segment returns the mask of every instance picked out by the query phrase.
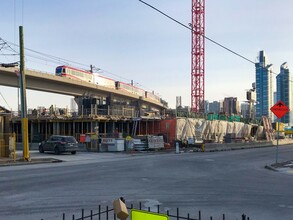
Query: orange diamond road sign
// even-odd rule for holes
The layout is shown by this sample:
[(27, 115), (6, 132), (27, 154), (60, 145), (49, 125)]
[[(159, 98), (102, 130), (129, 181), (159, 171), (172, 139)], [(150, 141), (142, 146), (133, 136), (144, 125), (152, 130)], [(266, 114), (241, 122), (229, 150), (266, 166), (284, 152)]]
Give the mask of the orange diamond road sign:
[(282, 101), (278, 101), (275, 105), (270, 108), (270, 109), (278, 118), (282, 118), (286, 113), (290, 111), (290, 110)]

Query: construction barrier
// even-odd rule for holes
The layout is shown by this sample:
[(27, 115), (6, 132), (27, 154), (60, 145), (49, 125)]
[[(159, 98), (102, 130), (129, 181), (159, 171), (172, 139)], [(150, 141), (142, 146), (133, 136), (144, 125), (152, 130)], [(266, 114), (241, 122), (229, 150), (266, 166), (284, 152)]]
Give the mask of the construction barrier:
[(16, 156), (15, 150), (16, 148), (16, 143), (15, 132), (14, 134), (10, 133), (1, 133), (0, 136), (0, 157), (9, 157), (9, 156), (13, 158)]

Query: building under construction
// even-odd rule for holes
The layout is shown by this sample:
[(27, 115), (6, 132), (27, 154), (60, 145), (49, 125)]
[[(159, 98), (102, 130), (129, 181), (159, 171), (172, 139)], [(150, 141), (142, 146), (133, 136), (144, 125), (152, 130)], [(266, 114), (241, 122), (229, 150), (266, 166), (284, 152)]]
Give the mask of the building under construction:
[[(97, 104), (96, 100), (89, 98), (84, 98), (75, 101), (78, 105), (78, 111), (73, 111), (62, 108), (58, 108), (52, 105), (48, 108), (41, 107), (28, 110), (28, 137), (31, 149), (37, 149), (38, 143), (48, 138), (52, 135), (67, 135), (74, 136), (80, 143), (84, 142), (88, 150), (99, 151), (106, 151), (100, 149), (102, 139), (122, 139), (126, 140), (130, 138), (136, 140), (154, 135), (159, 136), (163, 136), (163, 143), (165, 147), (170, 147), (175, 146), (175, 141), (186, 143), (193, 143), (200, 141), (206, 143), (228, 143), (236, 141), (241, 142), (262, 141), (264, 137), (264, 131), (273, 130), (262, 126), (246, 124), (238, 121), (219, 118), (210, 118), (198, 117), (194, 118), (184, 117), (177, 117), (177, 114), (172, 114), (165, 108), (155, 109), (155, 107), (140, 105), (119, 105), (115, 104), (109, 105)], [(0, 157), (9, 156), (9, 136), (14, 133), (18, 143), (22, 143), (22, 129), (20, 113), (11, 112), (1, 107), (0, 122), (0, 144), (1, 152)], [(85, 136), (90, 137), (91, 141), (85, 141)]]
[[(128, 136), (133, 137), (147, 135), (157, 135), (159, 134), (168, 137), (164, 128), (161, 130), (161, 119), (165, 118), (165, 107), (159, 108), (154, 106), (136, 105), (131, 105), (103, 104), (94, 98), (88, 98), (84, 97), (74, 99), (78, 105), (78, 110), (74, 111), (62, 108), (58, 108), (52, 105), (48, 108), (40, 107), (28, 110), (28, 125), (29, 143), (38, 143), (46, 139), (52, 135), (67, 135), (74, 136), (79, 141), (81, 137), (86, 134), (92, 134), (99, 139), (108, 137), (123, 138)], [(5, 133), (16, 133), (16, 142), (22, 142), (22, 130), (20, 113), (7, 111), (6, 121), (9, 121), (9, 127), (6, 126)]]

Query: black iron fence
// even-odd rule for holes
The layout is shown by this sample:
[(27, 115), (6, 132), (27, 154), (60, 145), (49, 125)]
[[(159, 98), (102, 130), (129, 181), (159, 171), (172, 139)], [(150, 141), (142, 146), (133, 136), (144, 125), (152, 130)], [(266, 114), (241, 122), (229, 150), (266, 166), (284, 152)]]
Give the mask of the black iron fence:
[[(118, 219), (115, 214), (113, 208), (108, 206), (103, 207), (99, 205), (97, 210), (92, 210), (86, 211), (82, 208), (80, 214), (76, 215), (66, 215), (64, 212), (61, 217), (60, 215), (60, 220), (114, 220)], [(192, 216), (188, 213), (184, 215), (180, 212), (179, 208), (176, 209), (176, 213), (172, 213), (168, 210), (165, 212), (163, 212), (159, 204), (155, 209), (149, 207), (145, 209), (142, 208), (142, 203), (140, 202), (138, 206), (139, 207), (134, 207), (134, 205), (126, 206), (129, 211), (133, 209), (147, 211), (160, 214), (163, 214), (168, 216), (170, 220), (226, 220), (226, 215), (224, 214), (214, 219), (211, 215), (209, 218), (204, 218), (203, 219), (202, 214), (199, 210), (197, 216)], [(236, 220), (250, 220), (250, 218), (244, 214), (240, 214), (238, 219)], [(40, 219), (43, 220), (47, 220), (44, 218)], [(235, 220), (233, 219), (229, 218), (232, 220)]]

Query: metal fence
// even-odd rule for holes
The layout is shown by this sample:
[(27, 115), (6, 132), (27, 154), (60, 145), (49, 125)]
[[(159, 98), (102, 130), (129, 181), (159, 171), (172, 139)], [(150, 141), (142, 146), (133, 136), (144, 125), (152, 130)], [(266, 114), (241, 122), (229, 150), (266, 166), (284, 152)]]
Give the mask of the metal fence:
[[(112, 207), (106, 206), (104, 208), (100, 205), (99, 205), (97, 210), (92, 210), (86, 211), (82, 208), (79, 215), (66, 215), (64, 212), (61, 217), (60, 215), (60, 220), (71, 220), (69, 219), (76, 220), (114, 220), (118, 219), (116, 216)], [(168, 209), (166, 212), (162, 212), (161, 209), (160, 205), (157, 205), (156, 210), (152, 209), (149, 206), (146, 210), (142, 208), (142, 203), (140, 202), (138, 206), (139, 207), (134, 207), (134, 205), (126, 206), (129, 211), (133, 209), (140, 210), (142, 210), (154, 213), (164, 214), (168, 216), (170, 220), (214, 220), (226, 220), (226, 215), (224, 214), (219, 217), (215, 218), (214, 219), (211, 215), (209, 218), (204, 218), (203, 219), (202, 214), (199, 210), (197, 216), (193, 217), (188, 213), (184, 215), (180, 212), (179, 208), (176, 209), (176, 213), (171, 213)], [(240, 214), (238, 219), (245, 220), (250, 220), (250, 218), (244, 214)], [(47, 220), (44, 218), (40, 219), (43, 220)], [(234, 219), (229, 218), (232, 220)]]

